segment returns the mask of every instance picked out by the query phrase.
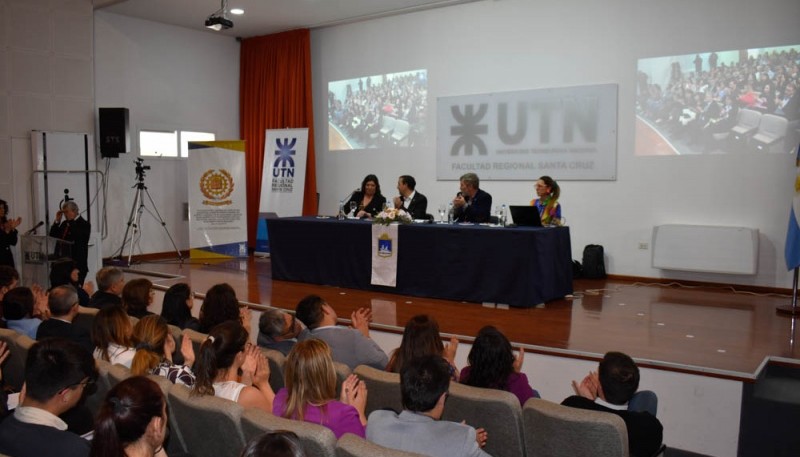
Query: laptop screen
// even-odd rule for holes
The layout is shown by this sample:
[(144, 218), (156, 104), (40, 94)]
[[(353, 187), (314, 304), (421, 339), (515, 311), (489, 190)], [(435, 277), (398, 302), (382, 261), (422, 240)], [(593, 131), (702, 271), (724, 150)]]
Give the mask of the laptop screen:
[(518, 226), (524, 226), (541, 227), (542, 225), (538, 209), (535, 206), (523, 205), (516, 206), (511, 204), (510, 209), (513, 222)]

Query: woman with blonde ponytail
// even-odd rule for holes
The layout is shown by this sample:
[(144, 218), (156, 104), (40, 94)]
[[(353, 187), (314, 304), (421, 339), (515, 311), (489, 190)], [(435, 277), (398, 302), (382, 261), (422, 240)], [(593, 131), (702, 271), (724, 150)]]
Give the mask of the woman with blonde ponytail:
[(136, 351), (131, 364), (131, 371), (133, 375), (142, 375), (153, 374), (167, 378), (174, 384), (182, 384), (191, 388), (195, 383), (195, 376), (191, 368), (195, 360), (195, 356), (191, 341), (188, 337), (182, 338), (181, 351), (185, 362), (183, 365), (173, 364), (172, 354), (176, 351), (176, 343), (165, 320), (159, 315), (148, 315), (138, 321), (133, 330), (133, 339)]

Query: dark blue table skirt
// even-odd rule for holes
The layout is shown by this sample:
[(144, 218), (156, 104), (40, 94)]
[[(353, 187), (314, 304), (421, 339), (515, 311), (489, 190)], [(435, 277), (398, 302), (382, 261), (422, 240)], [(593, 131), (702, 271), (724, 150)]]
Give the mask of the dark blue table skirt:
[(367, 221), (302, 218), (270, 219), (267, 223), (270, 241), (272, 278), (276, 279), (461, 301), (501, 303), (517, 307), (531, 307), (572, 293), (572, 266), (569, 228), (504, 228), (469, 225), (412, 224), (399, 226), (397, 254), (398, 258), (397, 284), (395, 288), (371, 285), (371, 223)]

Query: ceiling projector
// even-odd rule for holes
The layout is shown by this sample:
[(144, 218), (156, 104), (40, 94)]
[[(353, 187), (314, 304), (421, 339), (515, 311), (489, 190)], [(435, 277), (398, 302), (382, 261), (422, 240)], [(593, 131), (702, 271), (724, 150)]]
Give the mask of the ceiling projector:
[(212, 15), (207, 18), (205, 22), (205, 27), (217, 31), (229, 29), (233, 27), (233, 22), (229, 19), (223, 16)]

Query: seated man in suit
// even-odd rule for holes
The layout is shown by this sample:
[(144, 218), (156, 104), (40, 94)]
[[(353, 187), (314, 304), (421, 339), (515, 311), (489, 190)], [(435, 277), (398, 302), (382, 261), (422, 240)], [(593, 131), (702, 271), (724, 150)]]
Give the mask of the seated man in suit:
[(616, 414), (624, 420), (628, 434), (629, 453), (633, 456), (651, 456), (660, 448), (663, 438), (663, 428), (659, 420), (650, 412), (638, 410), (628, 406), (638, 388), (640, 376), (638, 368), (635, 363), (628, 355), (618, 352), (608, 352), (600, 362), (598, 373), (591, 373), (579, 384), (573, 382), (573, 386), (578, 394), (565, 399), (561, 405)]
[(320, 297), (316, 295), (309, 295), (300, 301), (296, 308), (296, 316), (309, 330), (307, 337), (324, 340), (331, 348), (333, 361), (345, 364), (352, 370), (359, 365), (367, 365), (377, 369), (383, 370), (388, 362), (388, 355), (369, 337), (369, 322), (371, 318), (371, 310), (362, 308), (351, 314), (352, 328), (337, 325), (338, 317), (334, 309)]
[(79, 299), (76, 289), (70, 285), (64, 285), (53, 288), (50, 292), (48, 299), (48, 306), (50, 310), (51, 317), (40, 324), (37, 330), (37, 340), (49, 337), (62, 337), (73, 341), (79, 344), (91, 353), (95, 349), (88, 330), (73, 325), (73, 321), (79, 312)]
[(89, 303), (89, 307), (101, 309), (108, 306), (117, 305), (121, 305), (122, 301), (121, 297), (123, 289), (125, 285), (124, 274), (118, 267), (103, 267), (96, 274), (96, 282), (99, 290), (92, 295)]
[(483, 429), (475, 429), (467, 424), (440, 420), (448, 393), (450, 381), (450, 364), (440, 356), (431, 355), (417, 358), (411, 361), (401, 371), (401, 391), (403, 410), (400, 414), (386, 410), (374, 410), (368, 418), (366, 435), (368, 440), (385, 447), (437, 457), (461, 456), (468, 457), (485, 457), (489, 455), (480, 449), (486, 444), (487, 434)]
[(426, 219), (427, 199), (423, 194), (415, 191), (416, 181), (411, 175), (403, 175), (399, 177), (397, 187), (400, 195), (394, 198), (394, 206), (398, 209), (403, 208), (414, 219)]
[(305, 326), (294, 315), (282, 311), (276, 308), (269, 308), (263, 311), (259, 319), (259, 334), (257, 340), (258, 346), (279, 351), (286, 357), (302, 334), (304, 337), (308, 332)]
[(463, 222), (484, 223), (489, 221), (490, 217), (492, 201), (491, 195), (479, 188), (479, 177), (474, 173), (466, 173), (460, 177), (460, 190), (453, 202), (454, 220), (458, 222)]
[(97, 374), (94, 360), (90, 352), (73, 342), (59, 338), (49, 338), (36, 343), (29, 350), (26, 361), (22, 401), (13, 414), (0, 423), (0, 453), (23, 457), (45, 457), (49, 456), (70, 457), (81, 457), (89, 455), (90, 443), (78, 435), (67, 430), (67, 424), (59, 416), (65, 414), (79, 403), (87, 386), (95, 381)]

